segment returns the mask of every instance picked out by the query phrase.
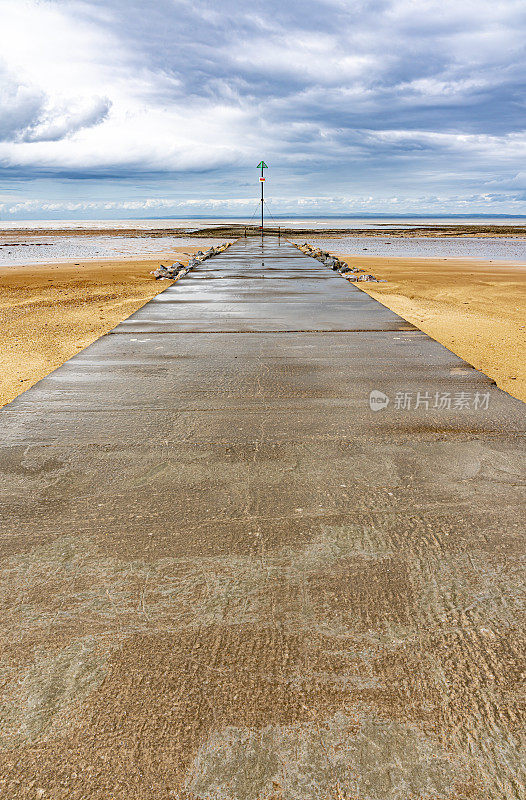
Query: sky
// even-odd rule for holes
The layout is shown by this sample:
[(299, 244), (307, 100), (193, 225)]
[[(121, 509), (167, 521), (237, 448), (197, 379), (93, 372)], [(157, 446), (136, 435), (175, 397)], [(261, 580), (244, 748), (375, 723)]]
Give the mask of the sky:
[(272, 214), (526, 214), (526, 2), (519, 0), (267, 0), (207, 2), (195, 0), (0, 0), (0, 219), (88, 219), (214, 215), (249, 216), (256, 209), (259, 192), (257, 164), (263, 158), (269, 166), (265, 189)]

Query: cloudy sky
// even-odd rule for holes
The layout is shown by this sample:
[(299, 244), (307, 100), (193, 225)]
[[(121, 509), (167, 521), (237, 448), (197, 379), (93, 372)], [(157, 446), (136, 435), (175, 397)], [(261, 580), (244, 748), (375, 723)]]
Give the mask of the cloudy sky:
[(146, 217), (179, 215), (251, 215), (258, 199), (257, 164), (262, 157), (270, 166), (267, 184), (270, 209), (277, 214), (526, 213), (526, 2), (515, 0), (215, 0), (0, 0), (0, 218)]

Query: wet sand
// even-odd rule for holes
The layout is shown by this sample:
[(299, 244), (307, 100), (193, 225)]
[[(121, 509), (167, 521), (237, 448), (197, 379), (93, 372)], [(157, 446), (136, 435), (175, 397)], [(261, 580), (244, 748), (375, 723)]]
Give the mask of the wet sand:
[[(93, 226), (84, 228), (63, 226), (59, 228), (32, 227), (0, 230), (0, 240), (6, 243), (24, 241), (33, 237), (50, 236), (111, 236), (164, 237), (168, 235), (213, 238), (220, 237), (235, 238), (243, 236), (245, 232), (250, 236), (260, 235), (260, 226), (241, 222), (229, 221), (203, 226), (188, 220), (184, 227), (148, 227), (129, 225), (125, 227), (101, 227)], [(290, 238), (297, 236), (329, 236), (340, 238), (346, 235), (369, 237), (373, 236), (433, 237), (438, 238), (454, 236), (477, 237), (515, 237), (524, 239), (526, 234), (525, 225), (463, 224), (416, 225), (412, 226), (388, 227), (384, 226), (360, 228), (346, 227), (323, 228), (317, 227), (295, 227), (287, 224), (279, 225), (275, 224), (265, 226), (265, 234), (274, 236), (279, 233)]]
[[(159, 266), (160, 260), (158, 256), (153, 260), (89, 261), (79, 264), (69, 263), (8, 267), (0, 267), (0, 310), (1, 342), (0, 406), (6, 404), (75, 354), (103, 335), (170, 284), (166, 281), (155, 281), (149, 272)], [(189, 250), (173, 250), (164, 264), (177, 259), (187, 264)]]
[(361, 283), (359, 287), (496, 381), (498, 386), (521, 400), (526, 401), (526, 265), (475, 261), (365, 257), (361, 256), (344, 256), (345, 261), (353, 266), (359, 266), (387, 283)]

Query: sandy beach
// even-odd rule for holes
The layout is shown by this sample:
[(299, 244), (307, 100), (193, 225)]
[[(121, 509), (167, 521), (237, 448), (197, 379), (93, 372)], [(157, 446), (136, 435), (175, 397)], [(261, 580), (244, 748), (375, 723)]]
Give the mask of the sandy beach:
[[(157, 281), (148, 273), (160, 265), (158, 258), (148, 260), (90, 261), (81, 264), (65, 263), (0, 267), (0, 302), (1, 350), (0, 405), (6, 404), (72, 356), (106, 333), (171, 283), (164, 281)], [(165, 264), (173, 260), (188, 261), (188, 248), (172, 251)]]
[[(149, 260), (126, 259), (4, 267), (0, 268), (0, 323), (2, 327), (2, 375), (0, 381), (0, 405), (6, 404), (73, 355), (107, 332), (166, 287), (166, 281), (155, 281), (149, 273), (160, 264), (160, 256)], [(348, 264), (357, 265), (387, 281), (380, 284), (361, 284), (361, 288), (495, 380), (498, 386), (518, 398), (526, 401), (526, 331), (525, 314), (526, 266), (522, 265), (473, 261), (345, 256)], [(173, 250), (168, 258), (187, 261), (190, 250), (186, 247)]]
[(363, 257), (359, 256), (345, 256), (348, 265), (361, 267), (387, 283), (361, 283), (360, 288), (409, 321), (494, 380), (498, 386), (521, 400), (526, 401), (526, 265), (475, 261)]

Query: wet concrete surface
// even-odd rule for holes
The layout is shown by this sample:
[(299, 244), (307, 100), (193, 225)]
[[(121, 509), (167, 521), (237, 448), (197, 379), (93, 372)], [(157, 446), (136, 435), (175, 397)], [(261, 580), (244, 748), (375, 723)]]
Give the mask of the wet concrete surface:
[(249, 239), (224, 253), (219, 271), (216, 260), (210, 260), (186, 280), (181, 293), (168, 291), (158, 296), (158, 303), (149, 303), (121, 324), (115, 332), (163, 333), (174, 332), (260, 332), (366, 330), (410, 330), (414, 327), (380, 304), (371, 305), (369, 296), (349, 284), (348, 291), (342, 296), (341, 277), (324, 268), (316, 260), (306, 257), (290, 244), (274, 245)]
[[(6, 701), (0, 740), (1, 788), (8, 797), (71, 798), (316, 798), (335, 797), (394, 800), (521, 797), (524, 773), (521, 745), (520, 677), (525, 635), (521, 626), (524, 405), (496, 388), (489, 379), (336, 274), (288, 244), (270, 238), (242, 240), (166, 290), (134, 315), (11, 403), (2, 413), (3, 682)], [(376, 389), (390, 398), (386, 409), (372, 411), (368, 397)]]

